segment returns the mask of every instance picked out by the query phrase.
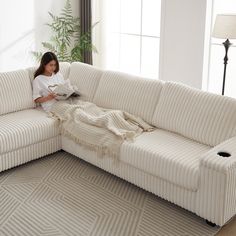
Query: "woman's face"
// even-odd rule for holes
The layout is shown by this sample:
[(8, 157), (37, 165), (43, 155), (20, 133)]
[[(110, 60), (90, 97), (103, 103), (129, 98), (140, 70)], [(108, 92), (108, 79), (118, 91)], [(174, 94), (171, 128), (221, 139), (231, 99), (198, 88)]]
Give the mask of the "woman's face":
[(54, 72), (56, 69), (56, 61), (54, 60), (50, 61), (45, 67), (45, 72), (50, 73), (50, 74), (54, 73)]

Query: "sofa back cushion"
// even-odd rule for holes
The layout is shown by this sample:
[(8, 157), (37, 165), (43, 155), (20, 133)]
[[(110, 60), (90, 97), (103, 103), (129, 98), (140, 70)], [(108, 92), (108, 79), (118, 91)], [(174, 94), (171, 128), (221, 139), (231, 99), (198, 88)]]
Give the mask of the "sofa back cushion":
[(32, 98), (32, 94), (31, 83), (28, 74), (29, 73), (25, 70), (19, 70), (15, 71), (7, 72), (0, 73), (0, 115), (8, 113), (26, 109), (35, 107), (35, 105)]
[(172, 82), (166, 82), (161, 93), (160, 99), (155, 111), (153, 118), (153, 124), (160, 128), (172, 131), (199, 142), (207, 145), (214, 146), (231, 137), (236, 135), (236, 101), (235, 99), (195, 89), (185, 85)]
[[(60, 67), (60, 71), (62, 74), (64, 78), (64, 79), (68, 79), (70, 70), (70, 66), (71, 64), (67, 62), (61, 62), (59, 63)], [(34, 77), (34, 74), (36, 70), (39, 67), (37, 66), (33, 66), (35, 67), (31, 67), (27, 68), (27, 72), (28, 70), (30, 80), (33, 81)]]
[(69, 77), (69, 76), (71, 65), (69, 62), (61, 62), (59, 63), (60, 67), (60, 71), (62, 74), (64, 78), (64, 79), (68, 79)]
[(125, 73), (112, 71), (105, 71), (103, 74), (94, 98), (93, 102), (102, 107), (107, 108), (120, 109), (143, 118), (147, 122), (151, 123), (153, 114), (163, 85), (163, 82), (159, 80), (148, 79), (137, 76), (131, 75)]
[(69, 77), (71, 84), (73, 84), (77, 86), (79, 91), (81, 95), (81, 99), (87, 101), (92, 101), (99, 83), (103, 71), (95, 67), (84, 63), (78, 62), (72, 62)]

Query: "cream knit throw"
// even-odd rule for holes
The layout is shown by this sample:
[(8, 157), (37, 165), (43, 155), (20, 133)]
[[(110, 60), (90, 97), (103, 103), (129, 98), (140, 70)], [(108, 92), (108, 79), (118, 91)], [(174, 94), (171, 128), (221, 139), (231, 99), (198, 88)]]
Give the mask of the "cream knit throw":
[(139, 135), (144, 131), (151, 131), (155, 129), (140, 118), (120, 110), (114, 110), (101, 108), (92, 103), (79, 100), (75, 101), (77, 102), (59, 101), (52, 105), (50, 116), (60, 120), (60, 130), (62, 134), (72, 139), (76, 142), (88, 148), (97, 152), (100, 157), (106, 154), (114, 157), (118, 157), (121, 144), (125, 141), (133, 141), (136, 136)]

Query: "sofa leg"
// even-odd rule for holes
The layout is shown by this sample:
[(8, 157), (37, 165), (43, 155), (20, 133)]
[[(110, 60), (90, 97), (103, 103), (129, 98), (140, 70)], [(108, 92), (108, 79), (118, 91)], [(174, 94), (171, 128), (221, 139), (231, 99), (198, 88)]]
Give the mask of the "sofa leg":
[(216, 224), (211, 222), (207, 220), (206, 221), (206, 222), (209, 226), (214, 227), (216, 226)]

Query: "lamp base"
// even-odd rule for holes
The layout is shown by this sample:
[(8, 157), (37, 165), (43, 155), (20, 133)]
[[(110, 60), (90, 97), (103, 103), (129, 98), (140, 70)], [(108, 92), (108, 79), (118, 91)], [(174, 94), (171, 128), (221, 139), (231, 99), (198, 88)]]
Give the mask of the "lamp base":
[(222, 95), (224, 95), (225, 89), (225, 83), (226, 73), (226, 69), (228, 62), (228, 50), (229, 48), (232, 44), (229, 40), (228, 38), (224, 43), (223, 41), (223, 44), (225, 48), (225, 52), (224, 63), (224, 67), (223, 80), (222, 91)]

